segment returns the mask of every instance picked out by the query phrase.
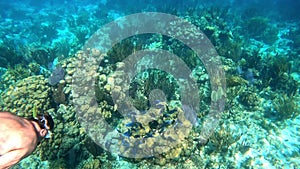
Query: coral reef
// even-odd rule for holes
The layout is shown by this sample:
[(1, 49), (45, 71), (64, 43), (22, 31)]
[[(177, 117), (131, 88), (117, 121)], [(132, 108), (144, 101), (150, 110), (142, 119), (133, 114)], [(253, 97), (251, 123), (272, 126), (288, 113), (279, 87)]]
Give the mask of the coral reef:
[[(125, 89), (119, 85), (125, 82), (120, 80), (125, 72), (121, 71), (125, 63), (112, 61), (110, 62), (102, 63), (100, 68), (96, 74), (89, 74), (93, 71), (79, 71), (75, 74), (73, 83), (76, 84), (73, 88), (76, 92), (72, 93), (72, 96), (78, 109), (80, 119), (84, 119), (89, 121), (87, 128), (91, 131), (96, 130), (100, 126), (106, 126), (98, 121), (95, 117), (102, 117), (109, 123), (116, 126), (117, 131), (123, 135), (124, 143), (121, 145), (120, 152), (122, 156), (129, 156), (134, 153), (136, 157), (143, 156), (144, 151), (138, 152), (132, 152), (135, 150), (131, 148), (138, 144), (137, 140), (141, 139), (145, 139), (145, 143), (138, 146), (146, 151), (153, 151), (152, 153), (165, 151), (171, 147), (176, 146), (169, 149), (171, 150), (157, 157), (158, 163), (162, 164), (173, 159), (179, 159), (181, 153), (185, 154), (189, 156), (192, 150), (186, 145), (191, 144), (192, 137), (185, 143), (174, 146), (181, 140), (185, 140), (188, 134), (186, 133), (193, 123), (198, 123), (191, 119), (187, 120), (181, 108), (180, 109), (178, 87), (174, 79), (163, 72), (158, 70), (147, 71), (137, 74), (129, 88), (129, 95), (132, 100), (132, 104), (136, 107), (138, 111), (133, 121), (125, 115), (121, 116), (116, 108), (122, 106), (122, 101), (126, 100), (124, 95)], [(89, 89), (82, 88), (86, 83), (89, 84), (93, 81), (83, 82), (87, 80), (93, 80), (88, 76), (94, 76), (96, 80), (95, 85), (95, 94), (97, 103), (97, 107), (90, 107), (86, 104), (84, 105), (80, 104), (91, 99), (93, 95)], [(105, 58), (109, 56), (103, 56), (98, 52), (93, 52), (92, 48), (89, 53), (78, 52), (76, 57), (83, 61), (89, 56), (95, 58)], [(156, 89), (163, 90), (166, 95), (166, 102), (157, 101), (151, 100), (151, 92)], [(105, 136), (98, 132), (97, 135), (90, 133), (96, 140), (100, 140), (106, 145), (110, 145), (110, 136)], [(161, 146), (152, 144), (159, 135), (168, 140), (176, 140), (167, 147), (163, 146), (168, 143), (161, 142)], [(111, 95), (112, 91), (114, 95), (118, 95), (117, 100), (112, 101)], [(112, 67), (119, 68), (119, 71), (112, 72), (110, 69)], [(89, 125), (97, 122), (98, 126)], [(208, 81), (200, 75), (203, 81)], [(111, 66), (111, 63), (115, 63), (115, 66)], [(181, 126), (180, 128), (170, 126)], [(90, 67), (94, 65), (84, 65)], [(81, 93), (85, 93), (84, 98)], [(101, 139), (103, 137), (107, 138), (105, 140)], [(164, 159), (163, 162), (158, 159)], [(136, 138), (136, 140), (129, 138)], [(143, 113), (145, 111), (148, 113)]]
[(226, 83), (228, 87), (232, 87), (242, 85), (247, 85), (249, 82), (243, 78), (239, 76), (232, 75), (228, 75), (226, 79)]
[[(84, 152), (79, 153), (81, 148), (80, 142), (84, 139), (85, 135), (81, 132), (81, 127), (77, 121), (75, 116), (75, 112), (73, 107), (60, 104), (56, 111), (51, 109), (47, 111), (53, 116), (56, 125), (54, 129), (53, 133), (50, 139), (45, 140), (40, 144), (35, 152), (43, 160), (49, 160), (55, 162), (56, 159), (63, 159), (67, 161), (70, 160), (67, 164), (72, 163), (75, 163), (71, 165), (76, 165), (78, 162), (80, 154), (84, 154)], [(75, 153), (78, 155), (75, 157)]]
[(26, 78), (30, 76), (30, 71), (23, 66), (24, 65), (19, 64), (12, 67), (8, 67), (7, 71), (2, 75), (2, 79), (1, 81), (4, 88), (2, 89), (5, 89), (9, 87), (11, 85), (13, 85), (18, 81), (22, 79)]
[(49, 63), (53, 61), (57, 56), (56, 55), (56, 49), (49, 48), (37, 47), (32, 47), (32, 49), (29, 48), (30, 53), (28, 53), (26, 57), (27, 57), (32, 60), (37, 62), (38, 64), (43, 65), (46, 67), (47, 67)]
[(67, 169), (68, 167), (65, 160), (63, 159), (56, 159), (55, 161), (51, 162), (50, 161), (49, 168), (63, 169)]
[(98, 169), (102, 167), (101, 163), (99, 159), (88, 159), (84, 161), (79, 167), (79, 168), (90, 169)]
[(247, 21), (245, 25), (246, 30), (251, 38), (252, 37), (253, 37), (259, 40), (261, 40), (265, 42), (266, 43), (272, 44), (273, 43), (278, 39), (277, 35), (278, 33), (278, 29), (272, 24), (270, 24), (270, 19), (265, 17), (259, 16), (255, 16), (247, 20)]
[(8, 68), (9, 66), (14, 67), (16, 65), (21, 63), (22, 61), (22, 57), (20, 53), (19, 54), (17, 50), (14, 46), (14, 45), (13, 41), (8, 39), (4, 39), (0, 44), (0, 67), (3, 67)]
[(1, 106), (2, 111), (9, 111), (14, 113), (22, 117), (32, 117), (33, 108), (35, 108), (40, 112), (45, 112), (51, 107), (50, 98), (50, 88), (47, 84), (47, 80), (45, 80), (43, 76), (39, 75), (40, 76), (31, 76), (19, 81), (14, 84), (9, 86), (6, 91), (1, 94), (1, 98), (3, 101), (4, 105)]
[(253, 109), (257, 106), (259, 106), (260, 102), (260, 98), (257, 94), (256, 92), (249, 90), (251, 91), (246, 91), (242, 92), (239, 96), (239, 99), (240, 103), (244, 105), (246, 109)]
[(239, 137), (235, 137), (229, 130), (223, 127), (225, 126), (221, 126), (211, 137), (208, 143), (207, 149), (206, 150), (208, 154), (215, 153), (225, 153), (227, 152), (229, 147), (240, 139)]
[(282, 56), (276, 56), (268, 59), (264, 65), (260, 71), (264, 72), (261, 76), (262, 83), (262, 87), (264, 87), (271, 86), (271, 88), (275, 91), (280, 91), (278, 92), (286, 91), (288, 95), (292, 96), (296, 94), (299, 87), (299, 82), (294, 79), (291, 75), (291, 62), (286, 57)]
[(283, 96), (279, 96), (279, 95), (275, 98), (273, 102), (274, 108), (275, 112), (276, 111), (274, 115), (278, 118), (276, 119), (280, 121), (292, 118), (296, 118), (300, 113), (299, 105), (298, 102), (299, 102), (298, 98), (294, 96), (295, 97), (290, 97), (286, 94), (281, 95)]
[[(197, 168), (250, 168), (254, 166), (258, 168), (299, 168), (299, 112), (299, 56), (300, 48), (299, 23), (285, 20), (275, 11), (266, 15), (263, 4), (258, 10), (253, 8), (258, 2), (232, 2), (228, 7), (215, 7), (194, 2), (171, 3), (178, 8), (170, 6), (164, 1), (155, 5), (147, 3), (145, 11), (151, 10), (174, 14), (183, 18), (197, 26), (210, 40), (221, 57), (223, 67), (226, 72), (227, 91), (221, 88), (211, 89), (210, 82), (220, 83), (219, 79), (211, 79), (203, 61), (212, 60), (210, 56), (201, 61), (194, 51), (181, 41), (166, 35), (151, 33), (129, 37), (117, 43), (105, 54), (95, 49), (80, 50), (88, 38), (101, 26), (123, 15), (141, 12), (140, 5), (122, 2), (102, 1), (97, 4), (88, 4), (78, 1), (74, 4), (68, 3), (68, 8), (55, 1), (42, 3), (30, 2), (31, 7), (18, 5), (2, 7), (0, 29), (0, 103), (1, 111), (10, 111), (22, 117), (31, 117), (34, 112), (49, 112), (54, 119), (56, 126), (50, 139), (44, 140), (37, 148), (33, 155), (19, 163), (15, 168)], [(199, 111), (195, 112), (192, 108), (182, 109), (185, 105), (181, 105), (181, 91), (177, 79), (163, 70), (151, 69), (151, 62), (145, 58), (139, 66), (143, 71), (137, 73), (130, 79), (129, 88), (124, 88), (122, 84), (127, 82), (123, 77), (127, 75), (125, 58), (138, 52), (157, 49), (164, 50), (177, 56), (186, 64), (191, 71), (190, 77), (195, 80), (200, 98)], [(226, 95), (226, 108), (221, 117), (220, 124), (207, 143), (200, 142), (199, 137), (204, 120), (210, 110), (210, 103)], [(111, 131), (105, 131), (103, 122), (97, 123), (100, 117), (123, 137), (119, 153), (124, 156), (115, 156), (103, 148), (114, 148), (115, 134), (103, 136)], [(170, 25), (177, 25), (182, 29), (163, 30), (192, 39), (194, 30), (186, 29), (176, 21), (171, 21)], [(120, 112), (124, 100), (134, 106), (137, 110)], [(153, 157), (135, 159), (122, 157), (131, 154), (139, 156), (152, 151)], [(164, 139), (181, 141), (154, 143), (158, 136)], [(78, 65), (90, 59), (99, 63), (95, 65)], [(82, 67), (91, 68), (92, 72), (84, 71), (77, 73), (77, 69)], [(105, 147), (98, 146), (95, 142), (100, 141), (105, 142)], [(167, 67), (171, 67), (171, 61), (160, 63)], [(187, 91), (189, 97), (196, 91)], [(145, 150), (136, 152), (132, 147)], [(165, 27), (157, 22), (157, 26)], [(106, 40), (105, 35), (101, 39)]]

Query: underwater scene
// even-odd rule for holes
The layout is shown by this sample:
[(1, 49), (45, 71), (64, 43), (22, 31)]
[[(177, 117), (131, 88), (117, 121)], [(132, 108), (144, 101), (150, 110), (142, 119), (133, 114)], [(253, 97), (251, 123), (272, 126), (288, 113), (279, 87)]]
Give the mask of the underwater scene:
[[(46, 1), (30, 0), (0, 1), (0, 6), (0, 118), (0, 168), (25, 169), (163, 169), (220, 169), (242, 168), (293, 169), (300, 168), (300, 11), (300, 1), (292, 0), (224, 0), (100, 0), (96, 1), (80, 0), (50, 0)], [(5, 121), (7, 114), (34, 126), (17, 128), (17, 120)], [(32, 141), (13, 141), (21, 138), (18, 133), (28, 134), (33, 131)], [(8, 153), (17, 149), (28, 149), (27, 153), (6, 158)], [(49, 115), (55, 124), (47, 128)], [(15, 143), (4, 144), (6, 138)], [(6, 126), (16, 130), (21, 132), (11, 132)], [(38, 131), (46, 131), (46, 135)]]

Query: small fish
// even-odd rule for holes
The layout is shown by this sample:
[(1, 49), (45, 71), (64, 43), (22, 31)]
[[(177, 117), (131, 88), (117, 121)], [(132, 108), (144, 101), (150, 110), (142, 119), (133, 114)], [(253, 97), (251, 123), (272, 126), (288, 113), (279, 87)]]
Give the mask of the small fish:
[(123, 134), (124, 136), (129, 137), (131, 136), (131, 132), (129, 130), (124, 133)]
[(153, 136), (153, 134), (151, 133), (146, 133), (146, 134), (144, 138), (154, 137)]
[(167, 120), (164, 122), (164, 125), (168, 126), (169, 125), (173, 123), (175, 121), (173, 120), (169, 120), (171, 119)]
[(127, 127), (138, 128), (142, 127), (142, 125), (138, 122), (130, 122), (124, 125)]
[(256, 81), (256, 80), (254, 76), (253, 70), (252, 69), (248, 69), (245, 74), (245, 78), (249, 83), (249, 84), (253, 85)]
[(135, 126), (135, 122), (130, 122), (125, 125), (127, 127), (131, 127)]
[(168, 113), (172, 114), (176, 112), (178, 110), (176, 109), (172, 109), (174, 110), (170, 110)]

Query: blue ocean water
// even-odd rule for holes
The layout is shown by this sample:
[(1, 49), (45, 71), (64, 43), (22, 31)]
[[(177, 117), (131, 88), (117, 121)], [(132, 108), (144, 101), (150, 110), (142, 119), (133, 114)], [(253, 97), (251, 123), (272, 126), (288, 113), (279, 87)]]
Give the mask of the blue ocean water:
[[(31, 155), (19, 162), (14, 168), (299, 168), (300, 164), (300, 106), (300, 69), (300, 1), (290, 0), (252, 0), (207, 1), (201, 0), (147, 0), (101, 0), (97, 1), (69, 0), (62, 1), (54, 0), (45, 1), (25, 0), (11, 2), (0, 0), (0, 110), (14, 113), (28, 119), (36, 108), (41, 113), (49, 113), (53, 118), (56, 126), (50, 139), (44, 140)], [(104, 119), (112, 128), (112, 132), (96, 119)], [(164, 60), (167, 54), (179, 60)], [(146, 33), (141, 30), (155, 30)], [(112, 47), (105, 51), (107, 46)]]

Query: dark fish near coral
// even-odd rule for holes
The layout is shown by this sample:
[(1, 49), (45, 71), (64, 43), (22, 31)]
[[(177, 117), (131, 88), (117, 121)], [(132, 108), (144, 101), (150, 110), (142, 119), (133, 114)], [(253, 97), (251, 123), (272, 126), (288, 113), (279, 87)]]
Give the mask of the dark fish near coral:
[(254, 74), (252, 69), (247, 69), (247, 71), (243, 71), (242, 67), (240, 66), (238, 66), (237, 69), (237, 73), (248, 81), (251, 85), (255, 83), (256, 79), (255, 80)]
[(256, 80), (254, 76), (253, 70), (252, 69), (248, 69), (245, 73), (245, 77), (246, 79), (249, 83), (249, 84), (253, 85), (254, 84)]
[(197, 114), (193, 108), (187, 105), (183, 105), (182, 108), (186, 119), (190, 121), (192, 124), (192, 125), (197, 126), (199, 125), (198, 120)]
[(61, 66), (57, 66), (53, 72), (52, 73), (50, 77), (49, 78), (49, 84), (52, 86), (54, 86), (59, 83), (60, 80), (64, 79), (65, 73), (65, 71)]
[(131, 132), (130, 131), (126, 131), (124, 134), (124, 136), (129, 137), (131, 136)]

